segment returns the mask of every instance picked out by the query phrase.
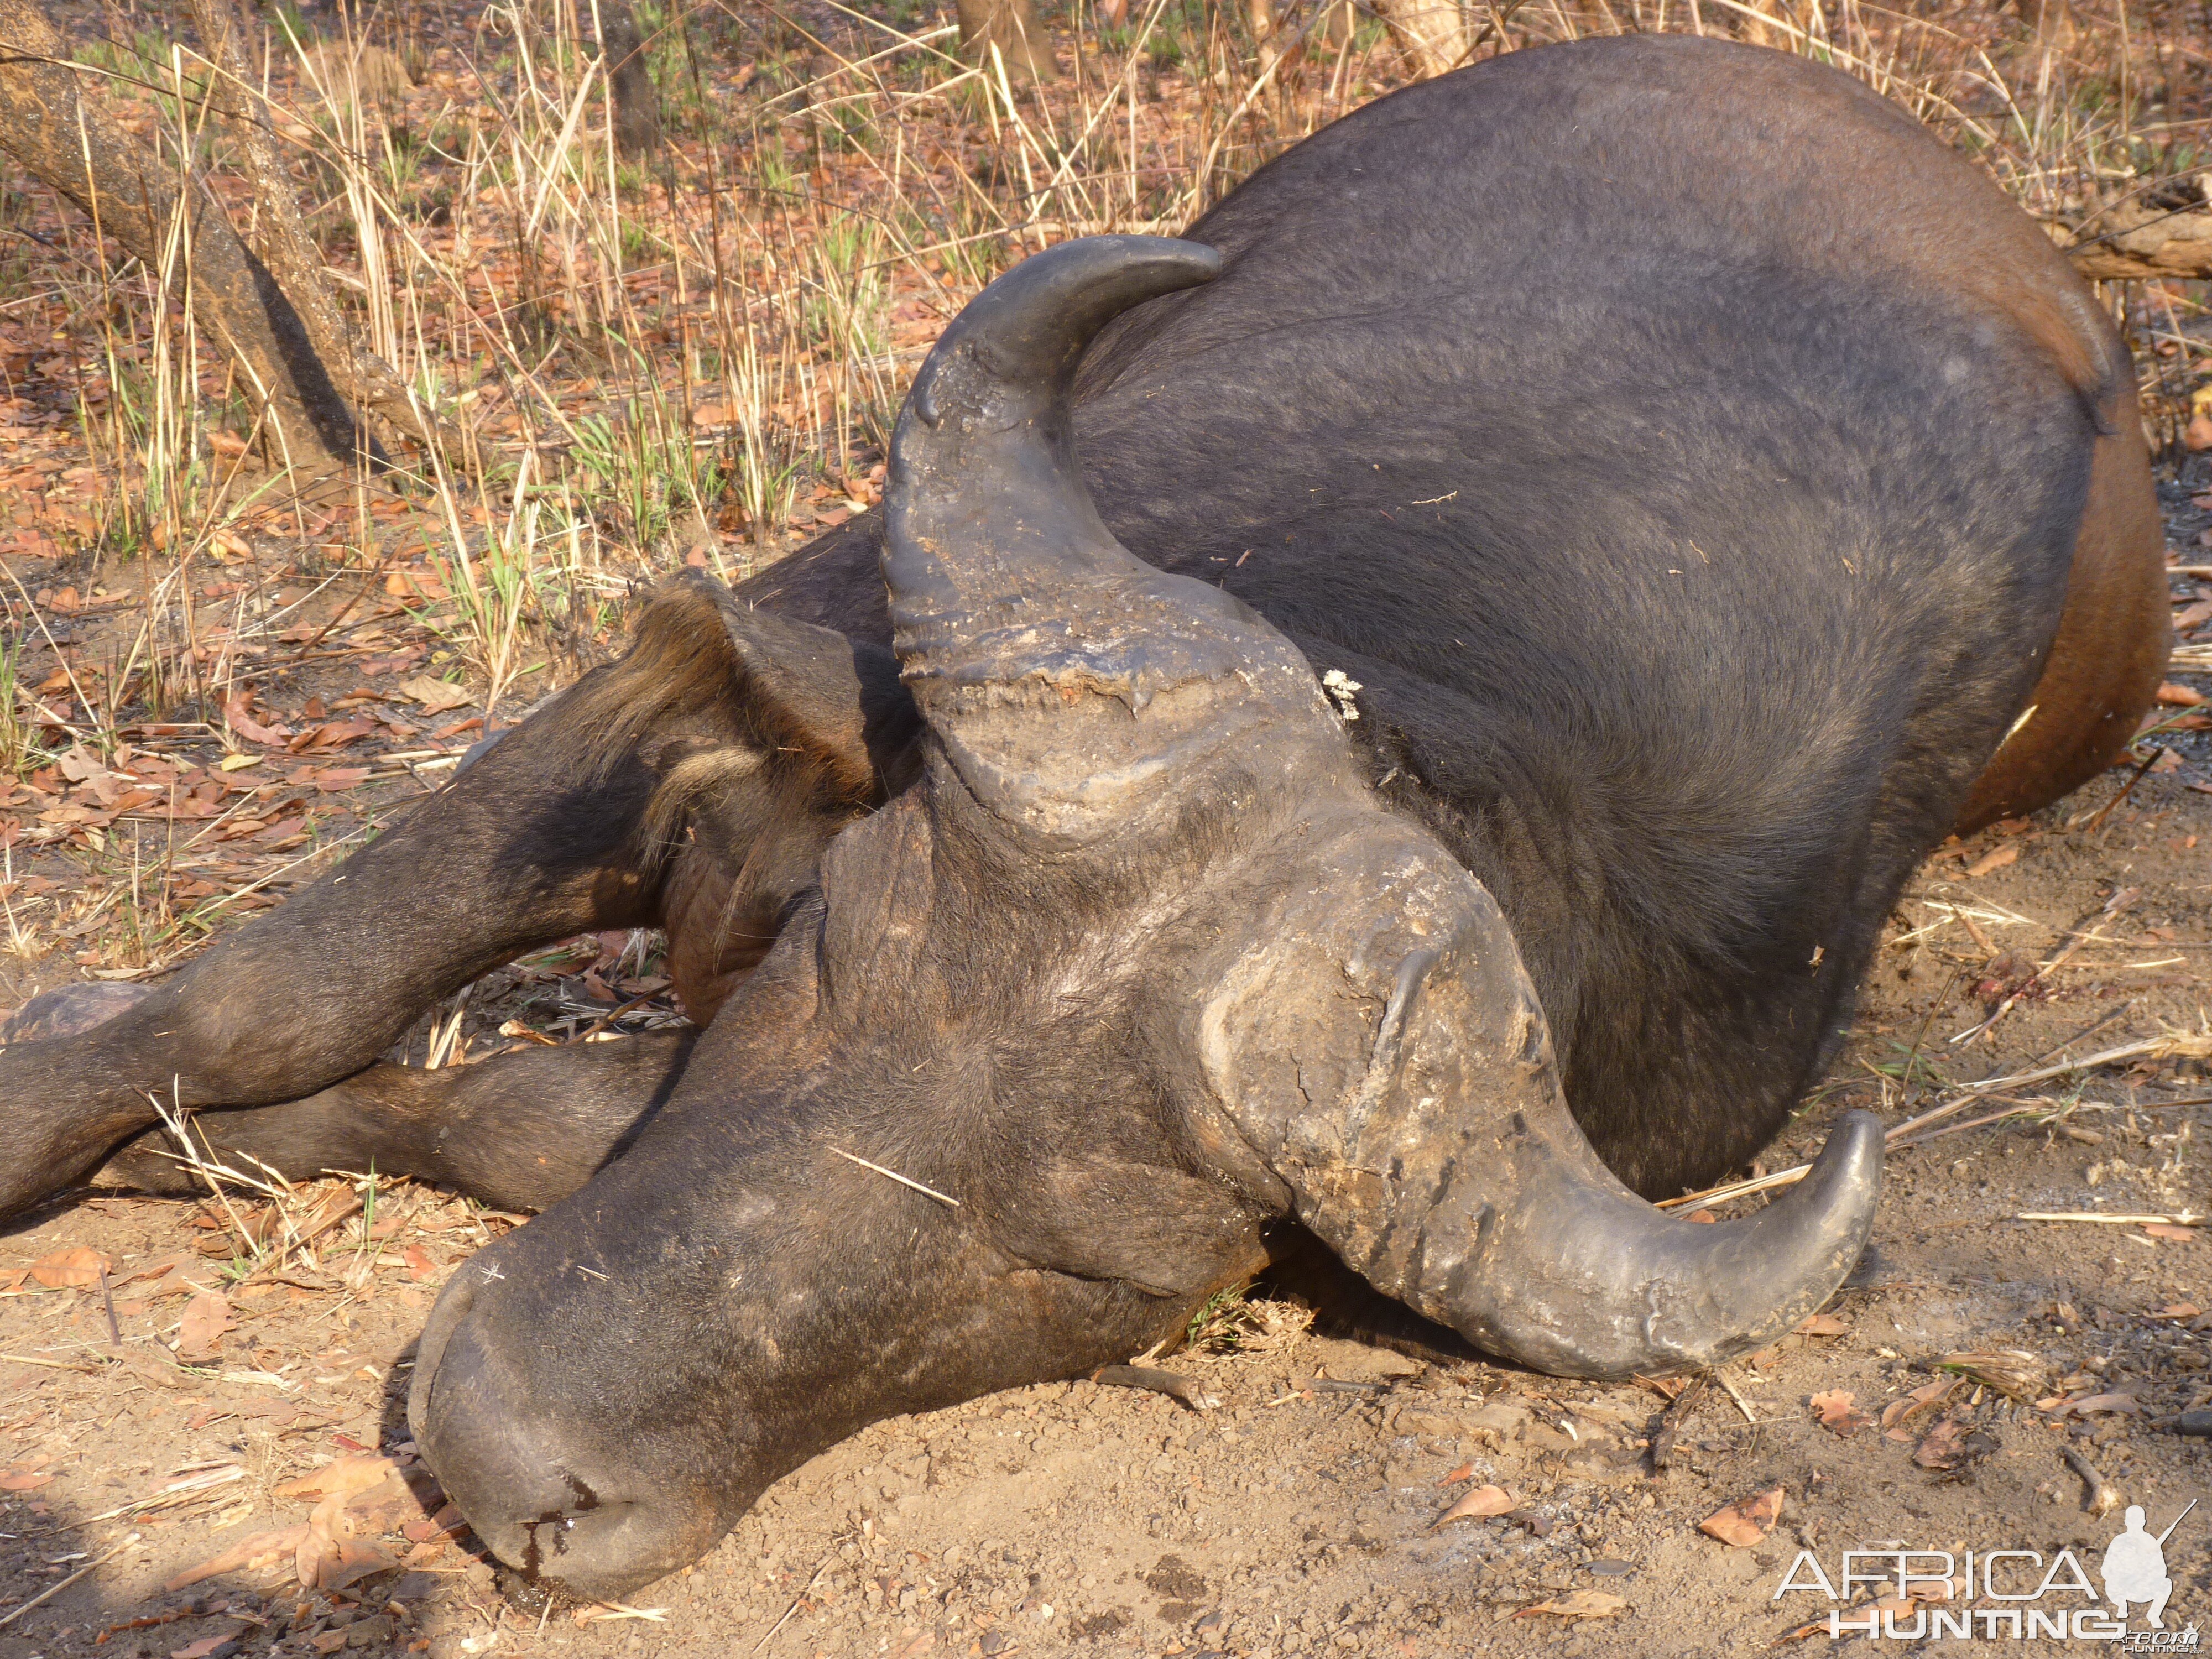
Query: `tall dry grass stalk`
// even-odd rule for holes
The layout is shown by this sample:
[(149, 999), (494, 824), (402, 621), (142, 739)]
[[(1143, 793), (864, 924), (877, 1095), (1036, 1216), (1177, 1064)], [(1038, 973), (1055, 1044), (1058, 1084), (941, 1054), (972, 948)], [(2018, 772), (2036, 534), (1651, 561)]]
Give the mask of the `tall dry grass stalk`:
[[(1048, 242), (1082, 233), (1178, 229), (1270, 155), (1405, 79), (1412, 69), (1587, 35), (1661, 29), (1735, 35), (1833, 64), (1864, 79), (1975, 156), (2033, 212), (2071, 210), (2194, 164), (2198, 128), (2154, 110), (2160, 64), (2122, 14), (2087, 26), (2069, 53), (1990, 17), (1917, 15), (1854, 0), (1437, 0), (1367, 8), (1337, 0), (1134, 1), (1121, 25), (1058, 31), (1063, 79), (1035, 89), (993, 49), (975, 61), (907, 0), (864, 11), (838, 3), (832, 33), (784, 9), (669, 0), (637, 8), (672, 142), (643, 161), (618, 154), (591, 0), (507, 0), (443, 13), (335, 8), (331, 33), (313, 40), (289, 7), (270, 8), (253, 66), (333, 281), (357, 327), (421, 402), (467, 434), (467, 453), (442, 458), (402, 447), (376, 489), (432, 505), (438, 546), (421, 610), (501, 696), (562, 631), (592, 633), (632, 578), (687, 560), (738, 578), (804, 530), (866, 501), (904, 386), (941, 319), (994, 272)], [(280, 508), (327, 562), (374, 572), (392, 556), (368, 485), (349, 501), (301, 502), (227, 460), (249, 425), (182, 303), (189, 270), (119, 271), (86, 251), (25, 277), (58, 284), (94, 325), (83, 435), (113, 482), (94, 540), (107, 555), (155, 562), (139, 642), (84, 703), (96, 726), (125, 700), (219, 708), (232, 661), (201, 639), (186, 568), (217, 556), (231, 525)], [(200, 92), (208, 73), (155, 6), (115, 10), (94, 64), (153, 113), (145, 132), (171, 166), (225, 171), (233, 143)], [(0, 657), (0, 739), (20, 766), (25, 690)]]

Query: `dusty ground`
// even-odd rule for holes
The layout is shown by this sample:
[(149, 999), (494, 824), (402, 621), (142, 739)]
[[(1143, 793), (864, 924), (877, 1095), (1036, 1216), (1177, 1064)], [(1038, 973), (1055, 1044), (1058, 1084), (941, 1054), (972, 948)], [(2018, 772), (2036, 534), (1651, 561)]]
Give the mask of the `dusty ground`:
[[(1556, 1645), (1565, 1654), (1710, 1653), (1759, 1649), (1826, 1613), (1824, 1600), (1774, 1592), (1801, 1548), (1834, 1577), (1847, 1547), (2077, 1549), (2090, 1572), (2119, 1522), (2090, 1513), (2068, 1445), (2162, 1529), (2191, 1497), (2212, 1497), (2212, 1450), (2158, 1424), (2207, 1402), (2208, 1242), (2192, 1228), (2021, 1221), (2023, 1211), (2177, 1216), (2210, 1208), (2199, 1143), (2212, 1092), (2197, 1060), (2141, 1057), (1995, 1095), (1949, 1121), (2019, 1105), (2024, 1115), (1894, 1152), (1875, 1254), (1820, 1328), (1735, 1367), (1684, 1416), (1668, 1468), (1652, 1467), (1662, 1389), (1568, 1384), (1474, 1363), (1428, 1362), (1300, 1329), (1293, 1310), (1259, 1304), (1233, 1352), (1175, 1358), (1222, 1401), (1203, 1415), (1164, 1397), (1064, 1382), (877, 1426), (782, 1480), (709, 1559), (623, 1609), (527, 1609), (503, 1601), (490, 1571), (439, 1525), (437, 1495), (392, 1485), (354, 1506), (350, 1588), (301, 1591), (296, 1535), (236, 1547), (307, 1519), (317, 1498), (276, 1490), (319, 1466), (404, 1449), (408, 1349), (438, 1284), (470, 1251), (517, 1220), (403, 1186), (252, 1278), (230, 1229), (259, 1230), (268, 1212), (105, 1194), (57, 1204), (0, 1236), (0, 1658), (356, 1650), (813, 1655), (1466, 1653)], [(2120, 770), (2054, 811), (1936, 857), (1899, 909), (1848, 1053), (1769, 1166), (1796, 1162), (1846, 1104), (1872, 1104), (1896, 1122), (1954, 1097), (1953, 1085), (2182, 1032), (2202, 1033), (2212, 929), (2212, 774), (2203, 732), (2160, 737), (2174, 755), (2118, 800)], [(618, 937), (540, 955), (486, 988), (466, 1026), (481, 1043), (505, 1018), (572, 1021), (653, 986), (650, 960)], [(2168, 1540), (2174, 1626), (2212, 1615), (2212, 1504)], [(1779, 1522), (1737, 1547), (1698, 1530), (1719, 1509), (1779, 1488)], [(1947, 1355), (2014, 1352), (2023, 1400), (1966, 1376), (1939, 1399)], [(52, 951), (7, 967), (11, 1000), (78, 970)], [(1462, 1493), (1498, 1486), (1512, 1514), (1435, 1524)], [(164, 1583), (197, 1562), (259, 1550), (259, 1563), (173, 1592)], [(1843, 1392), (1872, 1424), (1842, 1436), (1808, 1402)], [(2207, 516), (2174, 488), (2175, 542), (2192, 546)], [(284, 1206), (298, 1225), (350, 1189), (336, 1182)], [(1989, 1036), (1954, 1042), (2018, 990)], [(95, 1560), (97, 1569), (36, 1607), (27, 1601)], [(348, 1541), (333, 1504), (315, 1540)], [(172, 1343), (206, 1360), (180, 1370)]]

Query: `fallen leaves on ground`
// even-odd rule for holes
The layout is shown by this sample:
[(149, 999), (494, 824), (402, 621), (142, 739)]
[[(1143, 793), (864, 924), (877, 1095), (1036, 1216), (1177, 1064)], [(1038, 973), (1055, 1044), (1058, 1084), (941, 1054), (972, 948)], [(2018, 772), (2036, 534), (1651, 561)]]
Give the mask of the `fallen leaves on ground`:
[(223, 1334), (233, 1328), (232, 1309), (227, 1298), (218, 1291), (201, 1291), (193, 1295), (184, 1313), (178, 1334), (177, 1357), (188, 1363), (204, 1363), (216, 1357)]
[(1990, 850), (1968, 866), (1963, 873), (1967, 879), (1976, 878), (2010, 865), (2019, 860), (2021, 849), (2017, 843), (2008, 842)]
[(233, 1571), (265, 1570), (281, 1559), (291, 1559), (309, 1532), (307, 1522), (300, 1522), (291, 1526), (253, 1534), (168, 1580), (163, 1588), (173, 1593), (210, 1577)]
[(1846, 1321), (1835, 1315), (1819, 1313), (1808, 1316), (1794, 1328), (1794, 1334), (1805, 1336), (1835, 1337), (1848, 1334), (1851, 1328)]
[(51, 1254), (31, 1265), (30, 1276), (48, 1289), (94, 1286), (98, 1284), (101, 1273), (113, 1266), (112, 1259), (90, 1248), (81, 1246)]
[(1495, 1485), (1483, 1485), (1472, 1489), (1454, 1504), (1433, 1525), (1440, 1527), (1462, 1518), (1493, 1516), (1505, 1514), (1514, 1507), (1514, 1501), (1507, 1492)]
[[(379, 1455), (347, 1455), (274, 1488), (279, 1498), (315, 1498), (315, 1508), (307, 1521), (249, 1538), (169, 1581), (172, 1591), (219, 1574), (243, 1570), (267, 1571), (282, 1564), (301, 1586), (327, 1592), (346, 1589), (363, 1579), (402, 1565), (401, 1558), (373, 1541), (371, 1535), (397, 1529), (422, 1541), (409, 1560), (434, 1555), (464, 1524), (419, 1465)], [(407, 1479), (411, 1468), (416, 1484)]]
[(472, 696), (465, 687), (437, 679), (426, 673), (417, 675), (399, 684), (396, 689), (400, 695), (420, 704), (431, 714), (441, 713), (471, 703)]
[(2106, 1392), (2060, 1400), (2045, 1400), (2037, 1403), (2052, 1416), (2062, 1420), (2069, 1416), (2085, 1416), (2099, 1413), (2132, 1414), (2140, 1413), (2142, 1408), (2135, 1395), (2123, 1392)]
[(208, 1287), (189, 1282), (186, 1273), (201, 1270), (203, 1265), (198, 1252), (170, 1252), (129, 1267), (110, 1279), (111, 1286), (118, 1290), (128, 1285), (141, 1285), (135, 1294), (142, 1297), (156, 1297), (177, 1294), (191, 1294)]
[(400, 1470), (398, 1462), (389, 1456), (372, 1455), (342, 1457), (295, 1479), (278, 1484), (273, 1490), (276, 1497), (347, 1497), (374, 1487)]
[(1948, 1469), (1954, 1467), (1962, 1453), (1966, 1425), (1954, 1415), (1943, 1419), (1932, 1427), (1913, 1452), (1913, 1462), (1920, 1467), (1933, 1470)]
[(18, 1492), (33, 1490), (50, 1482), (55, 1478), (52, 1473), (18, 1468), (0, 1468), (0, 1492)]
[(1885, 1406), (1879, 1420), (1887, 1438), (1909, 1443), (1915, 1437), (1907, 1425), (1911, 1420), (1943, 1402), (1960, 1380), (1955, 1376), (1945, 1376), (1910, 1392), (1904, 1397)]
[(1516, 1620), (1539, 1614), (1550, 1614), (1571, 1620), (1607, 1618), (1617, 1613), (1627, 1607), (1626, 1598), (1613, 1593), (1591, 1589), (1580, 1589), (1563, 1596), (1553, 1598), (1518, 1611), (1514, 1616)]
[(2153, 1222), (2142, 1226), (2142, 1232), (2154, 1238), (2179, 1243), (2192, 1243), (2199, 1237), (2199, 1230), (2196, 1227)]
[[(1876, 1630), (1886, 1617), (1893, 1632), (1899, 1620), (1918, 1618), (1921, 1609), (1929, 1604), (1948, 1602), (1962, 1597), (1966, 1584), (1963, 1577), (1948, 1580), (1914, 1580), (1907, 1596), (1888, 1595), (1843, 1610), (1845, 1617), (1863, 1628), (1869, 1614), (1876, 1620)], [(1780, 1640), (1798, 1641), (1828, 1633), (1826, 1619), (1788, 1631)]]
[(290, 732), (285, 728), (265, 726), (252, 719), (250, 695), (238, 692), (226, 701), (223, 708), (224, 719), (236, 735), (248, 742), (266, 745), (281, 745), (289, 741)]
[(1874, 1423), (1874, 1418), (1854, 1409), (1855, 1395), (1847, 1389), (1814, 1394), (1808, 1401), (1822, 1426), (1846, 1438)]
[(1733, 1547), (1748, 1548), (1760, 1542), (1779, 1520), (1784, 1500), (1784, 1489), (1779, 1486), (1723, 1507), (1698, 1524), (1700, 1531)]

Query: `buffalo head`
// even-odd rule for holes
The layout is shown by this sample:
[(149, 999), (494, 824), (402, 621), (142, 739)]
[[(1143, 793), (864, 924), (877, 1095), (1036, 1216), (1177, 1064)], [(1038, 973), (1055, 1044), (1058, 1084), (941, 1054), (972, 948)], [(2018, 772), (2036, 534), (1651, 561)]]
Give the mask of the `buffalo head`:
[(947, 331), (918, 377), (893, 441), (884, 569), (902, 670), (927, 728), (917, 780), (829, 842), (818, 881), (714, 1020), (677, 1092), (626, 1153), (580, 1191), (467, 1264), (445, 1291), (422, 1340), (409, 1413), (417, 1440), (481, 1536), (504, 1559), (586, 1595), (617, 1595), (696, 1558), (781, 1473), (872, 1419), (1091, 1368), (1147, 1345), (1255, 1261), (1262, 1223), (1293, 1216), (1378, 1289), (1494, 1352), (1547, 1371), (1596, 1377), (1711, 1364), (1770, 1340), (1820, 1304), (1861, 1251), (1879, 1193), (1880, 1132), (1866, 1114), (1849, 1116), (1802, 1186), (1749, 1218), (1698, 1227), (1664, 1216), (1625, 1189), (1593, 1154), (1563, 1101), (1544, 1018), (1498, 904), (1424, 828), (1377, 803), (1313, 667), (1280, 633), (1221, 590), (1145, 565), (1118, 544), (1093, 509), (1073, 462), (1067, 390), (1086, 343), (1119, 312), (1216, 274), (1213, 251), (1179, 240), (1107, 237), (1060, 246), (994, 283)]

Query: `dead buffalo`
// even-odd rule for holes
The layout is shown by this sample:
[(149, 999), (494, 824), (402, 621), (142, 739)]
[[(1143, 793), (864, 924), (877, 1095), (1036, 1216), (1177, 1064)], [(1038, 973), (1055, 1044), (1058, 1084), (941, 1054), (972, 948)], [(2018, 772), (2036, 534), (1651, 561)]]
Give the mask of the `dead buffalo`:
[[(410, 1420), (444, 1485), (501, 1557), (586, 1595), (617, 1595), (698, 1556), (778, 1474), (867, 1421), (1125, 1358), (1261, 1261), (1264, 1227), (1296, 1223), (1380, 1290), (1499, 1355), (1571, 1375), (1705, 1366), (1766, 1340), (1823, 1301), (1863, 1246), (1879, 1190), (1878, 1126), (1848, 1116), (1806, 1182), (1748, 1219), (1692, 1227), (1645, 1203), (1747, 1160), (1820, 1073), (1901, 882), (1948, 830), (2045, 803), (2109, 761), (2153, 695), (2166, 641), (2160, 543), (2128, 360), (2105, 316), (2035, 226), (1896, 109), (1845, 76), (1786, 56), (1681, 38), (1633, 37), (1518, 52), (1381, 100), (1267, 166), (1179, 240), (1080, 240), (1026, 262), (971, 303), (922, 368), (896, 429), (886, 509), (732, 592), (679, 579), (646, 610), (629, 656), (583, 678), (384, 839), (98, 1028), (0, 1053), (0, 1209), (82, 1178), (152, 1121), (145, 1091), (179, 1092), (212, 1138), (300, 1172), (369, 1160), (547, 1212), (466, 1264), (422, 1338)], [(696, 1034), (515, 1054), (454, 1072), (374, 1063), (431, 1001), (549, 938), (659, 924)]]

